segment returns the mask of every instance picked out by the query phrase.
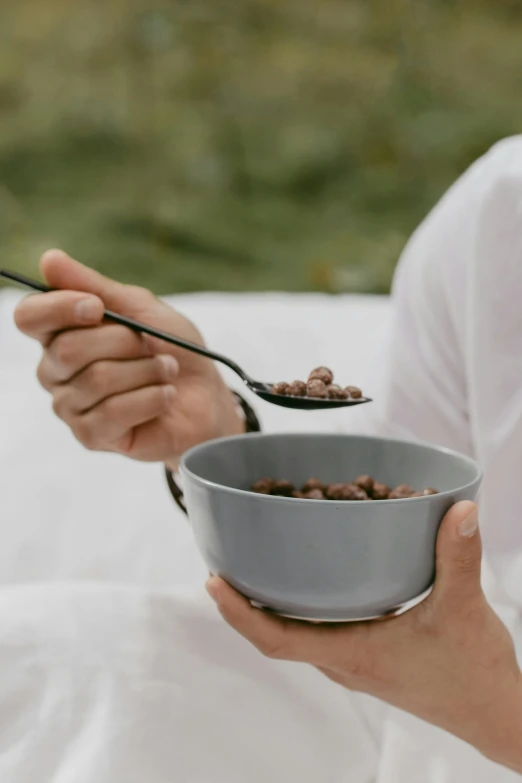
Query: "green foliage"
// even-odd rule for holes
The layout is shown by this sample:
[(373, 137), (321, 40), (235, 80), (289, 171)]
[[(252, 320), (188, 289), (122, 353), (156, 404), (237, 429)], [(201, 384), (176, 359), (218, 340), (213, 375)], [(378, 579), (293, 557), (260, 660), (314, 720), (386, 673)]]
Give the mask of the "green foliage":
[(35, 273), (39, 252), (56, 245), (118, 279), (144, 284), (161, 293), (202, 289), (233, 290), (251, 289), (387, 291), (398, 254), (411, 231), (454, 179), (497, 139), (521, 131), (522, 13), (516, 0), (279, 0), (137, 0), (124, 4), (108, 0), (2, 0), (0, 15), (0, 245), (2, 264)]

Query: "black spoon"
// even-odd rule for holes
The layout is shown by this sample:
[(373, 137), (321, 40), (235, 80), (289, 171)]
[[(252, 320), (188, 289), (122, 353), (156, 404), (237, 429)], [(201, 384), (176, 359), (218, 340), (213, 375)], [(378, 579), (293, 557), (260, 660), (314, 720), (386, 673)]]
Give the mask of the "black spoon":
[[(136, 332), (150, 335), (223, 364), (228, 367), (239, 376), (250, 390), (267, 402), (288, 408), (307, 410), (329, 409), (352, 406), (371, 402), (371, 398), (363, 397), (356, 399), (339, 400), (326, 398), (296, 397), (277, 394), (272, 391), (272, 384), (255, 381), (233, 361), (226, 357), (201, 346), (121, 315), (105, 310), (105, 319), (127, 327)], [(44, 284), (8, 270), (0, 270), (0, 276), (11, 281), (39, 292), (48, 293), (54, 290)]]

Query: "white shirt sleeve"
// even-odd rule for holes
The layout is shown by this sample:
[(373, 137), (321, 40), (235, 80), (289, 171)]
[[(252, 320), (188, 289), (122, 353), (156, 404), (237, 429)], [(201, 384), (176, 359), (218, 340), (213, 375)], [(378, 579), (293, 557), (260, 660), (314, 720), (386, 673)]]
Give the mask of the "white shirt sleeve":
[(484, 469), (482, 500), (483, 526), (487, 555), (507, 593), (522, 607), (522, 306), (522, 144), (516, 157), (493, 178), (480, 212), (474, 250), (474, 262), (468, 273), (467, 370), (469, 381), (469, 405), (475, 452)]
[(522, 136), (504, 141), (474, 165), (450, 190), (412, 238), (401, 259), (394, 284), (395, 318), (389, 355), (387, 394), (377, 414), (376, 427), (386, 434), (432, 441), (477, 457), (486, 474), (481, 494), (481, 519), (486, 555), (504, 589), (522, 608), (522, 178)]

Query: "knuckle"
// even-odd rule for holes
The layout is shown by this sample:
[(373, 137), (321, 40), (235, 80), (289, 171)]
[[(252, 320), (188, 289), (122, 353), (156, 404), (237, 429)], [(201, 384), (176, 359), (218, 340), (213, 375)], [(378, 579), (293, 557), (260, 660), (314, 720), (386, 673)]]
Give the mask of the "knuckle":
[(264, 656), (274, 660), (298, 660), (295, 656), (295, 644), (291, 633), (285, 624), (279, 631), (269, 636), (265, 636), (261, 638), (258, 647)]
[(54, 356), (60, 365), (67, 368), (73, 365), (77, 354), (77, 349), (76, 342), (73, 336), (70, 334), (65, 333), (57, 337), (54, 342), (51, 349)]
[(88, 389), (98, 392), (102, 391), (106, 388), (108, 380), (108, 372), (107, 365), (102, 362), (96, 362), (86, 369), (83, 380)]
[(37, 366), (36, 375), (37, 379), (40, 384), (44, 389), (49, 390), (49, 384), (47, 368), (47, 359), (45, 354)]
[(97, 440), (92, 423), (85, 419), (78, 419), (72, 427), (73, 434), (87, 450), (95, 450), (98, 446)]
[(98, 414), (103, 420), (116, 421), (121, 417), (121, 403), (117, 396), (108, 399), (100, 403), (98, 407)]
[(63, 420), (67, 417), (67, 413), (70, 409), (69, 400), (69, 392), (65, 389), (60, 389), (55, 392), (52, 399), (52, 407), (54, 412), (59, 418)]
[(128, 294), (135, 302), (141, 306), (145, 306), (151, 303), (156, 301), (156, 297), (151, 291), (144, 287), (140, 286), (132, 285), (128, 285), (126, 288)]
[(153, 387), (153, 393), (151, 403), (151, 407), (158, 411), (167, 410), (169, 406), (169, 400), (166, 394), (167, 389), (163, 384), (159, 384)]
[(157, 356), (153, 358), (150, 370), (151, 378), (159, 383), (163, 383), (167, 378), (167, 366), (161, 356)]
[(126, 432), (126, 433), (111, 444), (112, 449), (123, 455), (128, 455), (131, 453), (134, 443), (134, 433), (132, 429)]
[(23, 301), (19, 304), (18, 304), (14, 312), (14, 320), (15, 324), (19, 330), (24, 331), (28, 328), (29, 324), (28, 311), (28, 306), (26, 301)]
[(260, 642), (259, 648), (261, 653), (267, 658), (275, 660), (284, 660), (289, 658), (289, 650), (286, 644), (280, 640), (277, 639), (273, 640), (264, 640)]
[(114, 355), (121, 359), (126, 358), (136, 358), (143, 354), (143, 346), (141, 337), (136, 333), (124, 326), (118, 325), (110, 325), (106, 327), (107, 331), (107, 338), (109, 339), (115, 353)]

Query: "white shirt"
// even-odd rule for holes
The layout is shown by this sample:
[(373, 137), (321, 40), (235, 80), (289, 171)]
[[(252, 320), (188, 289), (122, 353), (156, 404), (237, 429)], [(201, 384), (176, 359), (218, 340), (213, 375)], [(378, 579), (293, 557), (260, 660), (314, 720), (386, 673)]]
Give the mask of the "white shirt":
[(423, 439), (462, 451), (478, 459), (486, 473), (481, 494), (481, 522), (486, 554), (505, 591), (522, 607), (522, 521), (521, 517), (522, 425), (522, 135), (502, 141), (472, 167), (450, 190), (413, 235), (398, 266), (394, 285), (395, 319), (389, 351), (388, 390), (377, 416), (378, 430), (403, 437)]

